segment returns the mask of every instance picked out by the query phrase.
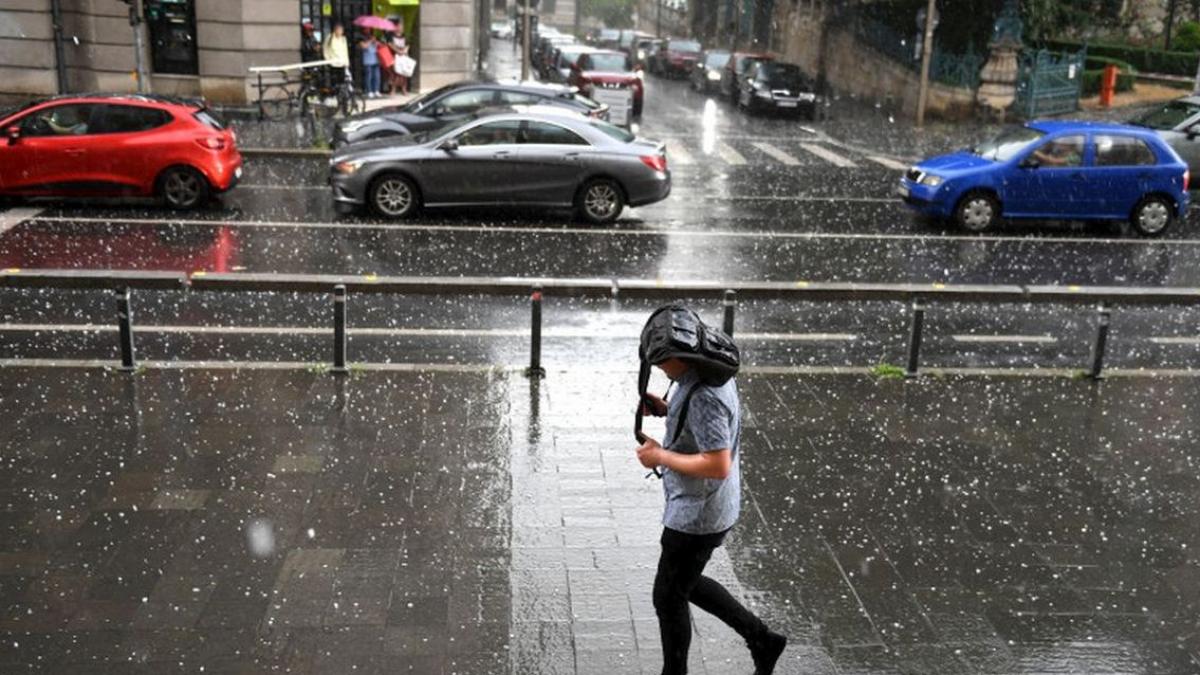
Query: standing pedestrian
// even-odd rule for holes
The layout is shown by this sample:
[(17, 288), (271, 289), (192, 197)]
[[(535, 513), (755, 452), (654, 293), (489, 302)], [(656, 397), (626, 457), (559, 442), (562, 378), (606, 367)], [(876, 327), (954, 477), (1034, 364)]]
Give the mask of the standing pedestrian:
[(322, 48), (315, 36), (315, 29), (313, 24), (306, 20), (302, 25), (301, 58), (302, 62), (308, 62), (317, 61), (322, 58)]
[[(668, 418), (663, 444), (639, 433), (638, 459), (642, 465), (661, 473), (665, 498), (660, 557), (653, 589), (653, 603), (659, 620), (663, 655), (663, 675), (686, 674), (692, 631), (690, 603), (710, 613), (735, 630), (747, 643), (755, 665), (755, 675), (770, 675), (786, 645), (786, 637), (770, 630), (763, 621), (740, 604), (721, 584), (702, 574), (713, 551), (719, 547), (740, 515), (740, 450), (741, 410), (736, 384), (737, 350), (730, 338), (703, 324), (695, 312), (678, 304), (656, 310), (644, 328), (641, 341), (643, 362), (660, 368), (678, 389), (668, 401), (648, 393), (640, 403), (645, 413)], [(728, 349), (709, 353), (704, 350), (723, 341)], [(720, 360), (732, 353), (732, 365)], [(680, 335), (680, 328), (690, 326), (691, 332)], [(643, 371), (643, 384), (648, 378), (648, 370)]]
[(359, 42), (359, 46), (364, 75), (364, 88), (368, 98), (378, 98), (380, 94), (380, 63), (377, 51), (379, 44), (373, 33), (367, 31)]
[(407, 95), (409, 91), (409, 82), (415, 70), (416, 62), (409, 54), (409, 47), (404, 32), (404, 25), (398, 22), (396, 31), (389, 42), (396, 59), (393, 68), (396, 83), (400, 88), (402, 94)]
[(330, 84), (334, 86), (340, 85), (344, 80), (349, 64), (349, 50), (343, 23), (336, 23), (323, 45), (323, 58), (331, 63), (328, 67)]
[(382, 84), (386, 83), (389, 94), (394, 95), (397, 91), (394, 66), (395, 62), (395, 56), (393, 50), (390, 45), (390, 38), (385, 34), (385, 39), (378, 41), (376, 49), (378, 57), (381, 75), (381, 91), (382, 89)]

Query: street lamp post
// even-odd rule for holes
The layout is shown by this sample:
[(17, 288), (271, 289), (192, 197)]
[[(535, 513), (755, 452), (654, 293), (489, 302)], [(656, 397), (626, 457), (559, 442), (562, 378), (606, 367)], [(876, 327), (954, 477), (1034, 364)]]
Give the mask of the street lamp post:
[(136, 82), (138, 93), (144, 92), (146, 87), (145, 83), (146, 79), (144, 61), (144, 48), (141, 29), (141, 20), (139, 12), (139, 0), (124, 0), (128, 7), (129, 22), (133, 32)]
[(531, 58), (530, 51), (531, 42), (530, 33), (531, 22), (530, 17), (530, 0), (523, 0), (522, 33), (522, 54), (521, 77), (522, 81), (528, 80), (530, 75)]

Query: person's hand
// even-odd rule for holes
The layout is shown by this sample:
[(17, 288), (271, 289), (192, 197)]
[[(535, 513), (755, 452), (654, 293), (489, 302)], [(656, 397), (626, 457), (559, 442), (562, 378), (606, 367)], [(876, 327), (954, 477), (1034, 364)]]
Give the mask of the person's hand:
[(662, 398), (650, 393), (646, 393), (642, 404), (643, 412), (650, 415), (660, 417), (666, 416), (668, 411), (668, 406), (666, 401)]
[(654, 469), (661, 465), (660, 459), (663, 449), (659, 442), (646, 436), (644, 443), (636, 449), (639, 461), (645, 468)]

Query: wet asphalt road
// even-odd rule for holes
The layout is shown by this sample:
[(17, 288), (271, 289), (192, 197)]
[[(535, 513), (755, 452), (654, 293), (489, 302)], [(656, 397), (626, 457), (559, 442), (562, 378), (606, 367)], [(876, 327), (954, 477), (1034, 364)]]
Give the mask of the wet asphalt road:
[[(667, 141), (675, 190), (665, 202), (632, 210), (611, 227), (585, 227), (565, 213), (484, 209), (428, 212), (405, 223), (334, 214), (325, 181), (328, 162), (322, 158), (248, 157), (243, 184), (208, 209), (184, 215), (138, 204), (37, 203), (0, 215), (0, 267), (225, 271), (436, 276), (522, 276), (728, 280), (905, 282), (1200, 286), (1200, 218), (1190, 216), (1160, 241), (1136, 238), (1124, 225), (1065, 223), (1007, 226), (988, 236), (971, 236), (914, 218), (890, 195), (901, 169), (918, 154), (950, 149), (965, 132), (914, 132), (870, 105), (839, 100), (828, 123), (745, 116), (727, 104), (688, 90), (686, 83), (649, 77), (641, 134)], [(327, 306), (297, 297), (147, 294), (134, 299), (140, 323), (175, 326), (169, 334), (149, 328), (142, 347), (150, 358), (321, 360), (326, 338), (284, 328), (327, 326)], [(352, 326), (407, 331), (351, 337), (361, 360), (444, 360), (522, 362), (526, 311), (519, 299), (370, 299), (352, 303)], [(760, 365), (869, 365), (903, 359), (905, 307), (883, 304), (784, 306), (775, 302), (745, 305), (739, 322)], [(1093, 316), (1087, 308), (940, 307), (931, 317), (928, 363), (947, 366), (1021, 365), (1075, 368), (1086, 362)], [(112, 358), (111, 336), (87, 332), (88, 324), (111, 324), (111, 298), (86, 293), (5, 291), (0, 342), (7, 357)], [(1187, 367), (1197, 355), (1195, 311), (1118, 308), (1112, 364), (1130, 367)], [(643, 305), (606, 303), (584, 320), (574, 316), (589, 303), (560, 301), (547, 309), (548, 355), (571, 357), (581, 321), (602, 332), (615, 313), (623, 334), (633, 335)], [(259, 334), (229, 336), (212, 326), (260, 327)], [(494, 69), (502, 72), (512, 64), (501, 58)]]

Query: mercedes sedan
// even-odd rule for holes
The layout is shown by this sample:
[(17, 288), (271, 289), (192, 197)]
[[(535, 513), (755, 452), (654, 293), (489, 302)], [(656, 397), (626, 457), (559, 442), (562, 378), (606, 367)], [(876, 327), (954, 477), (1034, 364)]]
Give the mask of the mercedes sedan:
[(332, 140), (335, 147), (366, 140), (374, 140), (428, 131), (468, 117), (484, 108), (513, 105), (538, 105), (553, 106), (603, 119), (607, 117), (608, 109), (566, 85), (510, 81), (465, 81), (445, 86), (403, 105), (382, 108), (347, 118), (335, 126)]
[(576, 115), (485, 111), (438, 131), (399, 138), (366, 142), (342, 149), (331, 160), (331, 182), (335, 204), (341, 213), (366, 208), (385, 218), (408, 217), (422, 207), (521, 205), (572, 209), (585, 221), (601, 225), (615, 220), (626, 206), (640, 206), (666, 199), (672, 186), (663, 143), (638, 138), (624, 130), (597, 119)]

